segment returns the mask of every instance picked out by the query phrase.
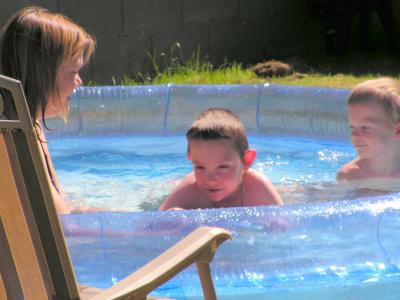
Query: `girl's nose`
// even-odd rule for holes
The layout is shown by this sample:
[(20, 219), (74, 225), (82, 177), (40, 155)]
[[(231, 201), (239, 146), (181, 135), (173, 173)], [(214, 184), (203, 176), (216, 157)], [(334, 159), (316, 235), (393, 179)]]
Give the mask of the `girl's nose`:
[(77, 74), (75, 83), (77, 87), (80, 87), (81, 86), (83, 82), (79, 74)]

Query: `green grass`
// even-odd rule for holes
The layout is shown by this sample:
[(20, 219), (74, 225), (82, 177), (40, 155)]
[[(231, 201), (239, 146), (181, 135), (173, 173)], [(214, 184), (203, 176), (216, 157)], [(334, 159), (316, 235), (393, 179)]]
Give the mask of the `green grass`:
[(120, 84), (124, 85), (153, 84), (165, 84), (169, 83), (182, 84), (256, 84), (269, 83), (291, 85), (326, 87), (341, 88), (350, 88), (359, 83), (366, 80), (382, 76), (389, 76), (391, 75), (374, 74), (372, 73), (363, 75), (341, 74), (342, 73), (334, 74), (308, 73), (299, 75), (297, 74), (289, 76), (281, 77), (262, 78), (258, 77), (252, 72), (251, 68), (243, 68), (236, 63), (235, 65), (214, 70), (181, 69), (175, 72), (164, 72), (159, 74), (152, 79), (149, 79), (145, 82), (136, 81), (127, 77), (126, 76)]
[(242, 68), (240, 64), (235, 63), (230, 66), (213, 69), (210, 64), (204, 64), (203, 67), (195, 68), (188, 66), (183, 66), (179, 68), (174, 72), (164, 72), (159, 74), (154, 78), (153, 83), (156, 84), (170, 83), (171, 82), (181, 84), (240, 84), (262, 82), (254, 76), (251, 70)]
[(378, 77), (386, 76), (399, 78), (400, 70), (400, 60), (396, 58), (383, 56), (379, 57), (364, 56), (355, 54), (351, 57), (339, 60), (334, 58), (325, 58), (307, 60), (289, 59), (289, 63), (293, 66), (294, 74), (283, 77), (271, 77), (267, 78), (259, 77), (253, 72), (251, 66), (245, 67), (239, 63), (225, 63), (223, 66), (216, 68), (209, 62), (205, 58), (201, 58), (199, 50), (191, 56), (191, 58), (184, 60), (181, 51), (180, 44), (176, 43), (167, 54), (163, 53), (157, 59), (149, 54), (149, 57), (153, 67), (153, 76), (145, 76), (139, 74), (133, 78), (125, 76), (119, 83), (114, 80), (114, 84), (128, 85), (149, 84), (165, 84), (169, 83), (182, 84), (251, 84), (270, 83), (292, 85), (344, 88), (350, 88), (359, 83), (366, 80)]
[(358, 76), (354, 75), (346, 74), (336, 74), (332, 75), (328, 74), (313, 73), (311, 74), (305, 74), (305, 76), (301, 78), (297, 78), (296, 76), (290, 76), (279, 78), (271, 78), (270, 82), (272, 83), (290, 85), (313, 86), (321, 87), (344, 88), (351, 88), (355, 85), (363, 81), (381, 76), (378, 74), (371, 74)]

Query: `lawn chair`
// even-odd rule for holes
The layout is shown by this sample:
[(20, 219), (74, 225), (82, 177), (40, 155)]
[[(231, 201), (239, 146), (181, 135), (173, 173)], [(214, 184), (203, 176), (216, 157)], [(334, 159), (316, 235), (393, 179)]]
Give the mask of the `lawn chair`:
[(149, 293), (190, 265), (196, 263), (205, 299), (217, 299), (209, 266), (215, 252), (220, 244), (231, 237), (225, 229), (210, 227), (200, 227), (155, 259), (113, 286), (105, 290), (77, 285), (61, 226), (55, 208), (49, 182), (39, 144), (28, 109), (23, 90), (19, 81), (0, 75), (0, 87), (10, 92), (15, 104), (18, 120), (5, 120), (1, 117), (4, 103), (0, 98), (0, 253), (0, 299), (94, 299), (147, 299)]

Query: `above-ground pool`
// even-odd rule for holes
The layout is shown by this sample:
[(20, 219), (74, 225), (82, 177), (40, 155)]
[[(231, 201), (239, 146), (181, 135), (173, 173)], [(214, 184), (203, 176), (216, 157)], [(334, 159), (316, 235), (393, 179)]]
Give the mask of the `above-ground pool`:
[[(249, 296), (255, 299), (398, 299), (400, 295), (400, 230), (400, 194), (392, 187), (388, 189), (355, 188), (344, 184), (337, 184), (335, 178), (337, 169), (356, 155), (348, 140), (348, 129), (345, 100), (349, 90), (325, 89), (262, 85), (195, 86), (187, 85), (165, 85), (133, 87), (87, 87), (79, 89), (73, 98), (69, 123), (48, 123), (55, 130), (48, 133), (49, 145), (59, 178), (67, 197), (76, 204), (131, 211), (68, 215), (61, 216), (78, 282), (104, 288), (111, 285), (149, 261), (199, 225), (221, 226), (232, 231), (233, 239), (220, 247), (212, 265), (213, 275), (219, 299), (243, 299)], [(157, 208), (176, 183), (192, 168), (186, 157), (186, 144), (184, 134), (188, 126), (201, 111), (209, 107), (227, 107), (239, 115), (248, 131), (250, 146), (257, 149), (257, 159), (253, 167), (266, 175), (274, 182), (287, 205), (280, 207), (259, 207), (159, 212)], [(201, 291), (195, 268), (191, 268), (158, 289), (153, 294), (182, 299), (202, 299)]]

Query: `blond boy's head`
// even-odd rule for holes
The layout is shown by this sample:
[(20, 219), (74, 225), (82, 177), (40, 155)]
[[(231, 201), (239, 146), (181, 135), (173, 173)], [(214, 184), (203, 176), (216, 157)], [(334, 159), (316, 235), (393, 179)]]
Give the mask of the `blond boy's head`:
[(363, 82), (355, 86), (352, 90), (349, 96), (347, 103), (349, 105), (363, 104), (366, 105), (373, 103), (381, 107), (388, 118), (390, 122), (396, 123), (400, 121), (400, 82), (394, 79), (385, 77), (383, 78), (368, 80)]
[(249, 148), (246, 132), (244, 127), (238, 116), (226, 109), (222, 108), (211, 108), (202, 112), (191, 125), (186, 135), (188, 142), (188, 153), (190, 150), (190, 140), (208, 140), (227, 139), (232, 141), (235, 148), (243, 160), (245, 153)]

